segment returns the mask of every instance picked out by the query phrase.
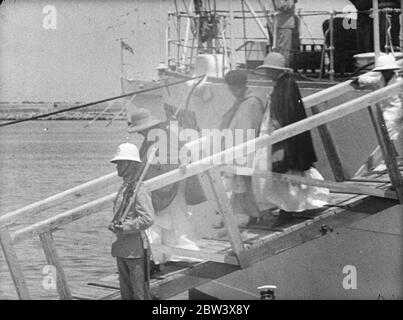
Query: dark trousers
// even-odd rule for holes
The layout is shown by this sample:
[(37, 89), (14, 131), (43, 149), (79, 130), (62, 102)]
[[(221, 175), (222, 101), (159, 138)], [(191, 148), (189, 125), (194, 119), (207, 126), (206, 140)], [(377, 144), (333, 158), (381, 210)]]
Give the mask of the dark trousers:
[(148, 276), (146, 276), (146, 263), (147, 255), (143, 258), (123, 258), (117, 257), (117, 264), (119, 275), (119, 280), (122, 300), (150, 300), (150, 296), (149, 281)]

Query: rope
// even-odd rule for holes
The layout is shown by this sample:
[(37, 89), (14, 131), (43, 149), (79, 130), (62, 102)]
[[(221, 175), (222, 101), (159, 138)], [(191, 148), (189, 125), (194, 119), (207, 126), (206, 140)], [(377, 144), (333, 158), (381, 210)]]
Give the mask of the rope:
[(24, 119), (16, 120), (6, 123), (0, 124), (0, 127), (8, 126), (14, 124), (47, 117), (53, 115), (65, 112), (79, 109), (106, 102), (126, 97), (133, 95), (140, 94), (168, 87), (187, 82), (188, 81), (203, 78), (205, 75), (194, 77), (168, 84), (158, 86), (151, 88), (141, 90), (113, 97), (100, 100), (73, 107), (68, 108), (61, 110), (52, 112), (31, 117)]

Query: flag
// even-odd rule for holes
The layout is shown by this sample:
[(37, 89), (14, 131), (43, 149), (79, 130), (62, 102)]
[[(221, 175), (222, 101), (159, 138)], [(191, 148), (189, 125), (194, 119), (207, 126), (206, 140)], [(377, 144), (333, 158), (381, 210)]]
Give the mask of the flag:
[(134, 54), (134, 52), (132, 48), (126, 43), (123, 41), (121, 41), (121, 48), (129, 51), (130, 53)]

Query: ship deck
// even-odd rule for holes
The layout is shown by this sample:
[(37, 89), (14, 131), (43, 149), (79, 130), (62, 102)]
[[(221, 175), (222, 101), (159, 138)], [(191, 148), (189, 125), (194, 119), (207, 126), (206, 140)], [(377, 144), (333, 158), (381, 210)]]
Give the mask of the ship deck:
[[(356, 221), (377, 213), (397, 204), (397, 200), (363, 195), (340, 193), (331, 193), (331, 204), (319, 211), (307, 213), (280, 229), (271, 228), (276, 217), (269, 214), (259, 226), (248, 227), (240, 225), (241, 236), (247, 249), (245, 254), (242, 258), (253, 264), (263, 260), (306, 242), (320, 237), (340, 227), (346, 226)], [(205, 256), (205, 260), (195, 260), (185, 259), (181, 261), (169, 262), (161, 267), (161, 271), (153, 276), (151, 280), (151, 290), (160, 299), (186, 299), (186, 294), (188, 290), (224, 276), (240, 269), (236, 258), (232, 251), (230, 242), (222, 228), (212, 237), (200, 239), (197, 243), (202, 250), (197, 252), (198, 257)], [(84, 284), (80, 289), (73, 293), (73, 298), (80, 300), (115, 300), (120, 299), (118, 274), (112, 274), (96, 281)], [(382, 190), (389, 190), (391, 185), (387, 170), (369, 172), (358, 178), (351, 179), (350, 181)], [(398, 166), (401, 172), (402, 166)], [(191, 254), (186, 256), (192, 258)]]

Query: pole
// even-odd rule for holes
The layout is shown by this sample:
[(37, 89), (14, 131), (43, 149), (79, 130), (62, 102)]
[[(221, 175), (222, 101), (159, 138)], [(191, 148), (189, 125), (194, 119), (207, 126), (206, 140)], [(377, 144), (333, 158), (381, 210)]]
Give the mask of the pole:
[(335, 50), (334, 41), (334, 11), (330, 13), (330, 19), (329, 23), (330, 33), (330, 45), (329, 49), (330, 53), (330, 80), (333, 81), (334, 81), (334, 76), (335, 72), (334, 65), (334, 54)]
[(272, 46), (270, 35), (270, 31), (272, 27), (273, 21), (269, 18), (268, 11), (264, 5), (261, 1), (262, 0), (258, 0), (259, 5), (261, 9), (266, 17), (266, 22), (268, 34), (269, 37), (268, 46)]
[(272, 50), (275, 51), (277, 47), (277, 33), (278, 23), (277, 14), (278, 12), (276, 4), (274, 0), (271, 1), (273, 8), (274, 13), (273, 16), (273, 41)]
[(123, 62), (123, 45), (122, 41), (123, 41), (121, 37), (120, 42), (120, 60), (121, 72), (121, 76), (122, 78), (124, 76), (123, 71), (124, 73)]
[(121, 73), (120, 76), (121, 92), (123, 95), (124, 91), (124, 87), (123, 83), (124, 75), (123, 56), (123, 38), (120, 38), (120, 71)]
[(399, 36), (400, 42), (400, 48), (403, 52), (403, 1), (401, 1), (401, 5), (400, 22), (400, 32)]
[(230, 0), (230, 10), (229, 14), (230, 18), (230, 37), (231, 55), (230, 64), (231, 64), (230, 68), (231, 70), (235, 69), (235, 50), (234, 31), (234, 24), (233, 5), (233, 0)]
[[(183, 52), (182, 55), (182, 59), (185, 63), (186, 65), (187, 48), (187, 44), (189, 39), (189, 35), (192, 21), (193, 0), (190, 0), (189, 2), (189, 6), (185, 8), (189, 17), (187, 19), (185, 35)], [(193, 50), (193, 47), (190, 49)]]
[(274, 15), (273, 18), (273, 43), (272, 48), (274, 52), (277, 47), (277, 36), (278, 22), (277, 15)]
[(373, 19), (374, 39), (374, 45), (375, 61), (377, 61), (377, 60), (380, 55), (381, 50), (380, 49), (380, 39), (379, 20), (379, 11), (378, 0), (372, 0), (373, 14)]
[[(223, 49), (223, 60), (222, 77), (224, 78), (226, 70), (226, 62), (228, 58), (227, 45), (226, 41), (225, 28), (223, 28), (222, 31)], [(224, 17), (221, 17), (221, 25), (224, 26)]]
[(170, 41), (171, 28), (170, 30), (171, 22), (171, 16), (169, 13), (168, 18), (168, 19), (166, 27), (166, 37), (165, 41), (166, 49), (165, 53), (166, 53), (165, 60), (165, 64), (169, 69), (170, 55), (171, 57), (170, 43), (171, 39)]

